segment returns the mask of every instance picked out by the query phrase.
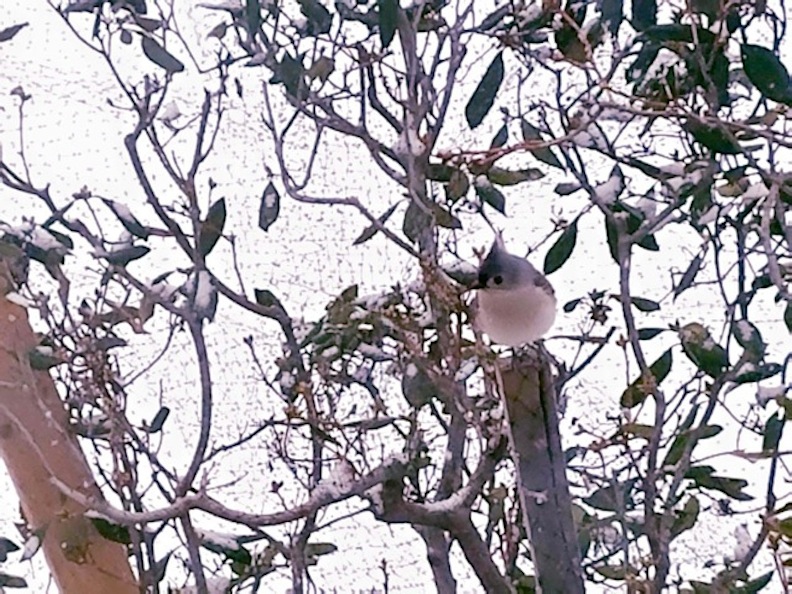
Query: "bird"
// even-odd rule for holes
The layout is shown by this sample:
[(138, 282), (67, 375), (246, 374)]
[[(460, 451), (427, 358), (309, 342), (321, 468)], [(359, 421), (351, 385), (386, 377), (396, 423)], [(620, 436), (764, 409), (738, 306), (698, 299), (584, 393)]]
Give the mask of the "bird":
[(474, 326), (489, 336), (494, 343), (512, 347), (517, 347), (534, 342), (546, 334), (555, 321), (557, 300), (552, 286), (545, 276), (524, 258), (511, 254), (506, 249), (502, 238), (498, 233), (487, 256), (482, 260), (478, 269), (478, 275), (473, 287), (476, 291), (476, 303), (474, 317)]

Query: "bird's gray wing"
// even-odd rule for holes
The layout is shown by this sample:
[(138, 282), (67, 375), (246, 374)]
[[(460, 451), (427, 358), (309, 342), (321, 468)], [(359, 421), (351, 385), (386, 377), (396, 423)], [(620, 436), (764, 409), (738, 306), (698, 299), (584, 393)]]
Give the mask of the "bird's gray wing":
[(551, 284), (545, 276), (538, 272), (537, 273), (534, 278), (534, 284), (538, 287), (548, 292), (552, 295), (554, 295), (554, 290)]

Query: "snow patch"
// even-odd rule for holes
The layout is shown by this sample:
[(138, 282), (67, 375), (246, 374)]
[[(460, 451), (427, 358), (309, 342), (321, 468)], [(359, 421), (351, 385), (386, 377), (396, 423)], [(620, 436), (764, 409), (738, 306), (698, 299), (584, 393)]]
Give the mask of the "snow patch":
[(312, 492), (312, 497), (325, 496), (329, 496), (333, 498), (339, 498), (345, 496), (347, 492), (351, 489), (355, 481), (355, 472), (350, 462), (346, 460), (340, 460), (336, 464), (327, 477), (323, 478)]
[(194, 305), (197, 310), (202, 311), (206, 310), (210, 307), (214, 297), (214, 289), (210, 273), (205, 270), (198, 272), (195, 292)]

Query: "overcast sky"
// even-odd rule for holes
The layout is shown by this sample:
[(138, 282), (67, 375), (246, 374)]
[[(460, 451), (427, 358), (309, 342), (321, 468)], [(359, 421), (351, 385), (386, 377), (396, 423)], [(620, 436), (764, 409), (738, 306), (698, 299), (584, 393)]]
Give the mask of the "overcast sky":
[[(31, 25), (0, 48), (4, 68), (0, 78), (0, 139), (5, 160), (13, 164), (19, 143), (16, 99), (8, 93), (19, 84), (34, 98), (26, 105), (25, 144), (34, 179), (40, 186), (51, 182), (54, 196), (66, 197), (86, 185), (92, 190), (140, 209), (144, 200), (132, 177), (121, 140), (133, 121), (129, 114), (108, 107), (107, 101), (122, 98), (104, 65), (74, 37), (56, 14), (40, 0), (4, 6), (0, 29), (25, 20)], [(229, 203), (228, 227), (238, 234), (243, 275), (251, 286), (276, 290), (295, 317), (315, 318), (342, 288), (360, 282), (362, 293), (375, 292), (398, 282), (409, 282), (416, 272), (400, 251), (380, 238), (358, 248), (351, 244), (367, 223), (350, 211), (321, 207), (304, 207), (285, 202), (280, 219), (266, 235), (255, 226), (260, 194), (268, 180), (265, 166), (277, 167), (259, 120), (258, 70), (243, 72), (247, 100), (232, 100), (228, 127), (207, 170)], [(243, 338), (252, 331), (266, 337), (271, 328), (251, 328), (251, 320), (227, 317), (223, 306), (209, 340), (230, 351), (217, 381), (226, 399), (217, 408), (217, 424), (233, 435), (260, 415), (261, 390), (241, 347)], [(551, 190), (564, 177), (550, 171), (545, 179), (508, 191), (508, 217), (495, 220), (513, 251), (523, 254), (553, 229), (552, 217), (573, 215), (585, 204), (582, 196), (560, 200)], [(414, 567), (415, 551), (405, 559), (399, 547), (420, 546), (407, 528), (381, 529), (368, 541), (352, 522), (339, 525), (336, 535), (349, 545), (360, 540), (357, 556), (333, 560), (330, 571), (345, 575), (369, 575), (374, 585), (380, 576), (370, 559), (387, 559), (394, 574), (392, 587), (414, 588), (426, 569)], [(552, 278), (561, 304), (594, 289), (615, 290), (618, 272), (604, 246), (604, 227), (591, 216), (582, 222), (580, 243), (568, 264)], [(394, 189), (361, 165), (363, 155), (351, 142), (322, 152), (318, 165), (319, 180), (329, 194), (361, 196), (375, 213), (383, 211), (395, 200)], [(621, 355), (614, 348), (599, 360), (583, 382), (570, 388), (565, 438), (570, 446), (577, 437), (571, 420), (582, 417), (593, 427), (608, 414), (618, 414), (618, 396), (626, 378)], [(193, 438), (197, 417), (195, 378), (187, 374), (165, 374), (141, 382), (137, 412), (141, 419), (150, 418), (163, 402), (175, 409), (170, 443), (164, 449), (177, 459), (183, 443)], [(667, 294), (671, 279), (656, 272), (669, 262), (665, 248), (691, 239), (671, 229), (660, 237), (664, 250), (656, 254), (637, 251), (635, 295), (657, 300)], [(715, 296), (699, 292), (679, 299), (673, 309), (655, 315), (650, 325), (693, 320), (717, 324), (723, 318)], [(703, 519), (690, 565), (698, 567), (733, 542), (733, 525), (711, 516)], [(266, 472), (260, 452), (252, 450), (239, 452), (239, 467), (220, 469), (222, 477), (242, 480), (228, 491), (241, 502), (252, 501), (244, 476), (246, 471)], [(175, 98), (184, 114), (194, 112), (209, 81), (187, 73), (179, 77)], [(37, 205), (0, 187), (0, 220), (12, 222), (24, 215), (35, 216)], [(205, 35), (217, 18), (193, 7), (179, 21), (184, 30), (206, 45)], [(459, 249), (463, 257), (473, 261), (473, 248), (487, 246), (492, 236), (478, 224), (472, 224)], [(579, 333), (582, 311), (560, 314), (551, 336)], [(39, 562), (32, 570), (7, 565), (9, 573), (24, 572), (34, 585), (31, 591), (43, 591), (45, 573)], [(11, 498), (0, 510), (4, 534), (18, 541), (10, 523), (19, 517)], [(151, 68), (131, 45), (122, 61), (130, 76), (138, 68)], [(764, 336), (772, 351), (783, 352), (788, 337), (779, 326), (778, 334)], [(568, 357), (573, 350), (566, 341), (550, 339), (547, 345), (556, 356)], [(171, 265), (166, 254), (151, 273), (152, 277)], [(141, 347), (156, 348), (159, 336), (141, 338)], [(781, 320), (777, 308), (767, 304), (767, 319)], [(531, 257), (540, 267), (548, 243)], [(749, 478), (753, 467), (744, 464), (736, 471)], [(4, 472), (0, 474), (6, 494), (13, 491)], [(70, 264), (76, 270), (91, 263), (78, 258)], [(729, 397), (752, 399), (749, 388)], [(460, 591), (478, 592), (476, 579)], [(754, 531), (756, 515), (742, 518)], [(463, 131), (462, 119), (450, 125)], [(74, 16), (87, 24), (91, 18)], [(266, 497), (255, 496), (266, 507)]]

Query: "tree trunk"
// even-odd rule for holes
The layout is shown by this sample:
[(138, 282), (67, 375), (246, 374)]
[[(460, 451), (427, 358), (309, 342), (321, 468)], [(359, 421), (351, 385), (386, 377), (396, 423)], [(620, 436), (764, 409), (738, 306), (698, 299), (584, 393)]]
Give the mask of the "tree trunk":
[[(0, 301), (0, 452), (15, 486), (27, 523), (35, 530), (43, 532), (43, 550), (60, 594), (136, 594), (139, 590), (128, 562), (125, 547), (100, 536), (90, 521), (83, 515), (86, 510), (63, 494), (51, 479), (55, 478), (72, 489), (96, 499), (102, 497), (75, 436), (67, 429), (67, 416), (52, 379), (47, 371), (31, 369), (28, 352), (38, 344), (29, 324), (26, 311), (1, 296)], [(5, 295), (10, 289), (5, 262), (0, 261), (0, 294)]]
[(517, 485), (522, 506), (524, 523), (529, 539), (539, 592), (546, 594), (584, 594), (577, 533), (572, 517), (568, 482), (566, 476), (566, 465), (558, 428), (558, 416), (549, 364), (545, 358), (519, 356), (506, 361), (500, 368), (508, 421), (512, 455), (517, 474)]

